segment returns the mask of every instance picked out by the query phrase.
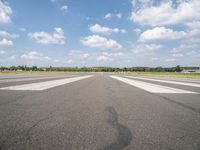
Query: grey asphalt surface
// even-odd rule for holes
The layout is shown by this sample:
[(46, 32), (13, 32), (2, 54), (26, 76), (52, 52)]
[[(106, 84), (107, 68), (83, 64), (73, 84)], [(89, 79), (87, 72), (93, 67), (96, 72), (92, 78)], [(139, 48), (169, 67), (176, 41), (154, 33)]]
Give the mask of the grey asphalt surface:
[[(0, 150), (15, 149), (33, 150), (37, 149), (54, 150), (56, 149), (61, 150), (125, 150), (200, 150), (200, 94), (153, 94), (117, 80), (110, 78), (108, 74), (94, 74), (93, 77), (67, 84), (46, 90), (42, 91), (18, 91), (0, 90)], [(146, 81), (145, 82), (151, 83), (184, 89), (196, 92), (200, 92), (200, 88), (158, 82)], [(23, 81), (4, 83), (0, 83), (0, 87), (51, 80), (56, 79), (43, 79), (45, 80)]]

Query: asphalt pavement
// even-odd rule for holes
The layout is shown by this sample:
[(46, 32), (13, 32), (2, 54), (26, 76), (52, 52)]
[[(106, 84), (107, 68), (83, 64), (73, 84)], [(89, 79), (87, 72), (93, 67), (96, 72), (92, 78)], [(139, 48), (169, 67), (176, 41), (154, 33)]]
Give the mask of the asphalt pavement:
[(4, 75), (0, 80), (0, 150), (11, 150), (15, 149), (24, 150), (36, 150), (40, 149), (49, 150), (200, 150), (200, 91), (200, 80), (180, 79), (141, 77), (136, 77), (124, 75), (98, 73), (100, 74), (80, 74), (41, 76), (8, 76)]

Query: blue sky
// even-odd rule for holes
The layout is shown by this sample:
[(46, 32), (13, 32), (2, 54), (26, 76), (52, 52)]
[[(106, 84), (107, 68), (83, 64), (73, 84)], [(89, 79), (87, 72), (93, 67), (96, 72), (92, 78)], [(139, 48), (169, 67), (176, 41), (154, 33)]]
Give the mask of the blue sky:
[(41, 66), (111, 66), (115, 67), (146, 66), (154, 67), (161, 66), (174, 66), (178, 65), (185, 66), (198, 66), (200, 63), (200, 0), (104, 0), (95, 1), (93, 0), (43, 0), (39, 1), (29, 0), (0, 0), (0, 65), (6, 66), (17, 65), (26, 65), (30, 66), (34, 65)]

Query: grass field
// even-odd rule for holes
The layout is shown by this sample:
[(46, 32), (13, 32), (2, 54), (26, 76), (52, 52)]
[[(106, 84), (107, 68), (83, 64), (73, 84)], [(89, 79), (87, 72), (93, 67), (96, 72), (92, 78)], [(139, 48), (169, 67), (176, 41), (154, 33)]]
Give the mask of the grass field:
[[(123, 74), (137, 75), (150, 76), (167, 77), (184, 78), (199, 78), (200, 80), (200, 73), (177, 73), (171, 72), (173, 73), (161, 72), (130, 72), (124, 73), (123, 71)], [(0, 71), (0, 74), (67, 74), (82, 73), (86, 73), (84, 72), (69, 72), (53, 71), (54, 72), (48, 71)]]
[(63, 73), (67, 74), (71, 74), (76, 73), (78, 72), (66, 72), (62, 71), (64, 72), (60, 71), (0, 71), (0, 74), (65, 74)]
[(151, 76), (168, 77), (172, 77), (181, 78), (200, 78), (200, 73), (177, 73), (171, 72), (173, 73), (159, 72), (128, 72), (128, 74), (135, 75)]

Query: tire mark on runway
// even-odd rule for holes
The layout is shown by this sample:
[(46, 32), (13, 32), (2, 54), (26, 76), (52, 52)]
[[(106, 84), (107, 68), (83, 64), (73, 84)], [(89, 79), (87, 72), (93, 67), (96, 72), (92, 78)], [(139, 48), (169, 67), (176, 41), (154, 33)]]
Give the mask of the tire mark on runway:
[(109, 114), (108, 115), (108, 121), (107, 119), (108, 124), (110, 124), (113, 128), (117, 130), (118, 134), (117, 140), (101, 149), (99, 150), (120, 150), (128, 146), (130, 143), (132, 139), (132, 134), (130, 130), (125, 126), (124, 125), (119, 123), (118, 120), (118, 115), (114, 107), (106, 107), (106, 112), (107, 110)]

